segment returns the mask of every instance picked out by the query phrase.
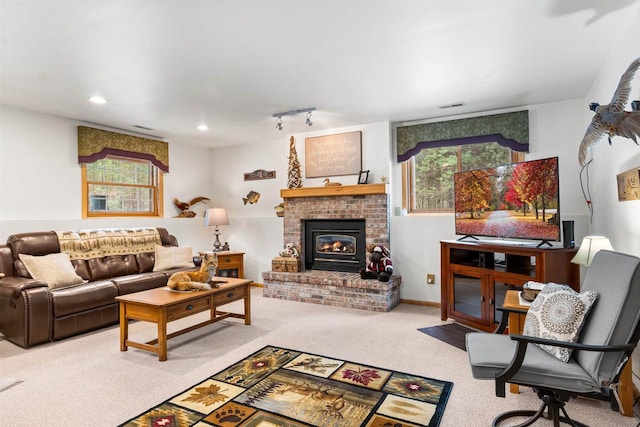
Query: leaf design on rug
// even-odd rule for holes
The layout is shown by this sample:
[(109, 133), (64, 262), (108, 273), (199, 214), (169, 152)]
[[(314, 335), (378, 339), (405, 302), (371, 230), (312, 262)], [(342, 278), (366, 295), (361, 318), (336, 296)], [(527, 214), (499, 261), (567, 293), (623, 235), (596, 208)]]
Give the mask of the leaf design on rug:
[(214, 404), (218, 402), (225, 402), (230, 397), (221, 393), (227, 390), (221, 390), (219, 386), (214, 384), (212, 384), (207, 387), (195, 387), (195, 393), (193, 393), (188, 397), (182, 400), (191, 402), (204, 404), (205, 406), (209, 406)]
[(356, 383), (360, 383), (366, 386), (372, 381), (376, 379), (381, 378), (377, 370), (371, 369), (363, 369), (358, 368), (358, 370), (346, 369), (342, 370), (343, 379), (349, 379)]
[(302, 360), (298, 362), (292, 364), (293, 367), (301, 367), (306, 370), (310, 370), (316, 372), (325, 373), (328, 368), (336, 368), (340, 363), (322, 363), (323, 358), (319, 357), (310, 357)]

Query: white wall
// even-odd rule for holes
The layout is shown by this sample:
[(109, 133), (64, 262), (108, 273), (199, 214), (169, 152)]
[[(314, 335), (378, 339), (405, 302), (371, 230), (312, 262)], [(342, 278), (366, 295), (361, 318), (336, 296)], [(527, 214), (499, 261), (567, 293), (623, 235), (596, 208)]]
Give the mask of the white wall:
[(196, 196), (214, 197), (210, 168), (212, 153), (209, 149), (169, 141), (170, 163), (170, 173), (164, 175), (164, 219), (135, 218), (82, 219), (81, 202), (81, 172), (77, 160), (77, 126), (88, 124), (76, 121), (0, 105), (0, 242), (5, 242), (9, 235), (21, 232), (109, 227), (146, 226), (165, 227), (178, 238), (180, 245), (192, 246), (194, 250), (209, 249), (211, 245), (211, 230), (204, 226), (202, 212), (205, 207), (201, 204), (193, 208), (200, 215), (195, 218), (171, 218), (178, 213), (172, 202), (173, 196), (186, 201)]
[[(274, 207), (281, 203), (280, 190), (287, 188), (288, 173), (289, 140), (292, 135), (283, 132), (281, 140), (276, 142), (262, 143), (215, 149), (212, 172), (216, 192), (214, 200), (221, 200), (229, 215), (230, 225), (221, 227), (221, 240), (229, 242), (231, 249), (245, 252), (245, 275), (261, 284), (261, 273), (271, 270), (271, 261), (283, 248), (283, 219), (276, 216)], [(379, 182), (382, 176), (389, 178), (391, 173), (389, 159), (390, 153), (388, 121), (370, 124), (334, 129), (330, 131), (316, 131), (294, 134), (296, 149), (304, 178), (305, 138), (330, 134), (362, 131), (362, 170), (370, 170), (369, 182)], [(244, 181), (244, 174), (259, 169), (276, 171), (276, 179)], [(346, 185), (357, 185), (357, 175), (331, 177), (331, 181), (340, 182)], [(254, 204), (244, 204), (243, 200), (250, 191), (261, 193), (258, 202)], [(303, 179), (303, 187), (323, 186), (322, 178)]]
[[(585, 107), (583, 100), (571, 100), (562, 102), (530, 106), (529, 111), (530, 141), (530, 152), (525, 155), (526, 160), (559, 156), (559, 167), (561, 220), (576, 220), (576, 241), (586, 234), (588, 227), (588, 212), (580, 191), (577, 155), (578, 146), (584, 132), (582, 111)], [(440, 302), (440, 240), (455, 239), (453, 214), (426, 214), (422, 215), (393, 216), (391, 226), (391, 245), (394, 249), (392, 253), (395, 268), (402, 276), (401, 296), (403, 299), (435, 302)], [(401, 205), (401, 171), (399, 165), (395, 165), (393, 173), (394, 179), (392, 205), (392, 212), (397, 212)], [(436, 273), (436, 284), (426, 285), (426, 273)]]
[[(172, 202), (173, 196), (185, 201), (196, 196), (210, 196), (213, 205), (228, 208), (230, 225), (221, 227), (221, 240), (229, 242), (231, 249), (245, 252), (245, 275), (254, 281), (261, 282), (261, 272), (271, 270), (271, 261), (283, 246), (283, 220), (275, 215), (274, 207), (281, 202), (280, 190), (287, 187), (289, 134), (283, 133), (281, 141), (215, 149), (209, 149), (170, 141), (170, 173), (165, 175), (164, 219), (81, 219), (80, 169), (77, 163), (77, 126), (83, 123), (4, 106), (1, 111), (0, 158), (0, 242), (13, 233), (42, 230), (137, 226), (162, 226), (178, 237), (181, 245), (192, 246), (195, 251), (210, 248), (213, 241), (212, 228), (203, 227), (201, 214), (205, 205), (195, 206), (198, 217), (189, 219), (175, 219), (176, 211)], [(576, 219), (577, 242), (586, 234), (588, 222), (578, 180), (577, 147), (584, 131), (584, 100), (573, 100), (530, 107), (530, 159), (554, 156), (560, 156), (561, 203), (562, 219)], [(401, 298), (438, 303), (440, 299), (440, 240), (455, 238), (453, 215), (391, 216), (391, 250), (396, 272), (403, 277)], [(360, 130), (362, 134), (363, 169), (370, 169), (370, 182), (379, 182), (382, 175), (390, 179), (388, 189), (391, 193), (391, 213), (400, 205), (400, 169), (392, 155), (392, 141), (389, 122), (382, 122), (330, 130), (293, 134), (304, 175), (304, 138)], [(244, 181), (243, 174), (257, 169), (276, 170), (276, 179)], [(261, 194), (259, 201), (253, 204), (242, 202), (250, 190)], [(330, 178), (345, 184), (356, 184), (357, 175)], [(304, 187), (322, 186), (322, 178), (303, 179)], [(426, 285), (426, 273), (436, 273), (436, 285)]]
[[(229, 241), (232, 250), (246, 251), (245, 269), (248, 277), (260, 283), (261, 272), (271, 270), (271, 260), (281, 250), (283, 243), (283, 220), (275, 216), (273, 208), (281, 202), (280, 190), (287, 187), (288, 149), (290, 134), (282, 134), (282, 141), (214, 149), (213, 181), (216, 189), (214, 200), (223, 200), (228, 210), (231, 224), (222, 228), (222, 240)], [(530, 159), (559, 156), (561, 186), (560, 191), (562, 220), (576, 220), (576, 237), (578, 241), (587, 233), (588, 225), (587, 209), (580, 190), (577, 150), (584, 131), (584, 100), (570, 100), (561, 102), (528, 107), (530, 114), (530, 151), (525, 158)], [(440, 240), (455, 239), (453, 214), (425, 215), (391, 216), (391, 248), (395, 271), (402, 276), (401, 299), (440, 303)], [(391, 126), (386, 122), (293, 135), (304, 175), (304, 138), (314, 136), (363, 130), (363, 169), (371, 169), (370, 182), (379, 182), (382, 175), (391, 181), (388, 189), (391, 193), (391, 214), (401, 207), (401, 171), (392, 154)], [(253, 181), (243, 181), (243, 174), (257, 169), (276, 170), (276, 179)], [(261, 194), (258, 203), (245, 205), (242, 200), (250, 191), (255, 191)], [(322, 178), (303, 180), (303, 187), (322, 186)], [(331, 177), (344, 184), (355, 184), (357, 176)], [(436, 285), (426, 285), (426, 273), (436, 273)]]
[[(593, 161), (590, 167), (590, 178), (593, 207), (593, 223), (590, 228), (590, 234), (601, 234), (609, 237), (615, 250), (640, 257), (640, 200), (622, 202), (618, 202), (616, 175), (630, 169), (640, 167), (640, 148), (629, 139), (614, 137), (610, 146), (605, 138), (594, 145), (591, 152)], [(609, 103), (615, 91), (622, 74), (633, 60), (639, 56), (638, 43), (640, 39), (640, 26), (636, 25), (640, 17), (639, 11), (626, 32), (621, 30), (617, 32), (622, 42), (609, 52), (605, 67), (601, 72), (586, 97), (586, 102)], [(640, 387), (640, 354), (636, 349), (632, 359), (634, 374), (633, 379), (635, 387)], [(630, 100), (640, 100), (640, 73), (637, 72), (633, 81)], [(591, 122), (593, 114), (590, 110), (584, 114), (584, 129)]]
[[(85, 123), (0, 105), (0, 242), (4, 242), (9, 235), (21, 232), (110, 227), (151, 226), (165, 227), (178, 238), (180, 245), (193, 247), (194, 251), (210, 249), (213, 243), (213, 227), (204, 227), (202, 214), (206, 206), (200, 203), (192, 209), (199, 214), (194, 218), (173, 218), (177, 213), (172, 201), (174, 197), (184, 201), (197, 196), (210, 197), (212, 206), (227, 207), (231, 225), (221, 227), (221, 241), (228, 241), (232, 250), (245, 252), (245, 276), (257, 282), (261, 282), (261, 273), (271, 269), (271, 260), (283, 247), (282, 219), (275, 215), (274, 207), (281, 202), (280, 190), (287, 187), (288, 151), (290, 134), (283, 133), (282, 140), (275, 145), (256, 144), (216, 150), (169, 141), (170, 172), (164, 176), (164, 218), (134, 218), (82, 219), (81, 204), (81, 181), (80, 168), (77, 162), (77, 126)], [(363, 169), (370, 169), (370, 182), (379, 180), (382, 175), (390, 177), (389, 160), (389, 123), (384, 122), (338, 129), (331, 133), (363, 131)], [(272, 180), (244, 181), (243, 174), (257, 169), (277, 170), (277, 178)], [(299, 158), (304, 166), (304, 138), (328, 134), (316, 131), (294, 135)], [(242, 199), (251, 189), (262, 194), (257, 204), (244, 204)], [(357, 175), (331, 178), (345, 184), (357, 184)], [(322, 186), (321, 179), (304, 179), (303, 186)]]
[[(617, 182), (616, 175), (630, 169), (640, 167), (640, 148), (632, 140), (620, 137), (614, 137), (610, 146), (605, 137), (595, 144), (592, 149), (593, 162), (590, 167), (590, 175), (591, 191), (594, 211), (593, 222), (590, 232), (594, 234), (602, 234), (608, 236), (616, 250), (640, 256), (640, 200), (634, 201), (618, 202)], [(635, 26), (632, 33), (625, 37), (626, 44), (613, 54), (586, 99), (603, 104), (610, 102), (621, 75), (631, 62), (638, 55), (637, 42), (640, 38), (640, 28)], [(640, 100), (640, 73), (636, 73), (636, 77), (632, 84), (631, 100)], [(590, 111), (584, 118), (585, 128), (594, 116)], [(626, 38), (635, 39), (634, 44)]]

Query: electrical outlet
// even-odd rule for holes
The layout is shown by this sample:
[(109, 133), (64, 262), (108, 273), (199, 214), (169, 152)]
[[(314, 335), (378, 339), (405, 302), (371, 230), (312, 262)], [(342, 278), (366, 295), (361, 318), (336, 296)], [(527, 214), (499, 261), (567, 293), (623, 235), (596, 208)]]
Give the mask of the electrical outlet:
[(433, 274), (427, 274), (427, 284), (431, 284), (429, 285), (435, 284), (435, 275)]

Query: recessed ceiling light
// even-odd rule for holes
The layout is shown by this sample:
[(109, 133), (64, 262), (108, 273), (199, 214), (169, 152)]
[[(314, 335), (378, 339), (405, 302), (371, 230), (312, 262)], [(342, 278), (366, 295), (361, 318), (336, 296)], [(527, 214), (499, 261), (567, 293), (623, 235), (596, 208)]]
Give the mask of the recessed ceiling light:
[(207, 125), (203, 124), (197, 126), (197, 129), (201, 131), (206, 131), (210, 128)]
[(100, 96), (93, 96), (88, 99), (93, 103), (99, 104), (103, 104), (107, 103), (107, 101), (104, 97)]

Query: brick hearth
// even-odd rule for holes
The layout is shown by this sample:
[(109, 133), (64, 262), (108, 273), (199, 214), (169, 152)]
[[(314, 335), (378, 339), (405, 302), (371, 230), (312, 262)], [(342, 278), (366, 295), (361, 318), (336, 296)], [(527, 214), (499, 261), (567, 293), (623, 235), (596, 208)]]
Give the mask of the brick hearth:
[[(304, 236), (303, 219), (365, 219), (366, 244), (375, 243), (389, 247), (389, 210), (385, 184), (371, 184), (367, 185), (282, 190), (281, 194), (284, 199), (284, 243), (291, 243), (301, 250), (300, 256), (304, 260), (303, 240)], [(362, 280), (358, 274), (317, 270), (307, 270), (297, 273), (263, 272), (264, 296), (299, 301), (380, 311), (389, 311), (399, 303), (399, 291), (401, 280), (399, 276), (393, 275), (391, 281), (386, 283), (375, 280)]]
[(381, 282), (377, 280), (361, 280), (359, 274), (313, 270), (309, 270), (299, 273), (263, 272), (264, 283), (263, 296), (289, 300), (383, 312), (389, 311), (399, 303), (400, 298), (399, 291), (401, 280), (400, 276), (393, 276), (389, 282)]

